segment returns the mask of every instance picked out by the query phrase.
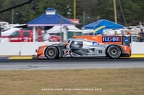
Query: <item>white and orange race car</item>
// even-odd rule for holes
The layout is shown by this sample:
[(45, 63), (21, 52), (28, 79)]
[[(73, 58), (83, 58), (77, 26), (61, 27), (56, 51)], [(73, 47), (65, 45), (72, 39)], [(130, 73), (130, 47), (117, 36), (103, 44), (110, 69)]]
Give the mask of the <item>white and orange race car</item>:
[(131, 46), (130, 48), (131, 41), (131, 37), (129, 36), (104, 36), (100, 35), (102, 36), (75, 36), (67, 41), (68, 42), (65, 42), (57, 44), (47, 45), (39, 46), (36, 50), (37, 55), (35, 56), (38, 58), (55, 59), (61, 58), (64, 57), (98, 57), (103, 56), (115, 59), (119, 58), (123, 56), (131, 57)]

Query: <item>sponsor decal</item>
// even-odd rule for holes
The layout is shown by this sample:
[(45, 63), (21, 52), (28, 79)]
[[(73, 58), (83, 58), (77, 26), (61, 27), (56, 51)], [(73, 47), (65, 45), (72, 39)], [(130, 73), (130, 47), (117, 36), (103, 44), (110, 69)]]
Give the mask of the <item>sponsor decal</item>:
[(125, 45), (129, 45), (129, 38), (125, 37), (127, 38), (123, 38), (123, 44)]
[(99, 27), (94, 30), (95, 32), (104, 28), (105, 28), (105, 26), (101, 26)]
[(99, 53), (102, 53), (102, 50), (99, 50)]
[(92, 42), (92, 45), (99, 45), (99, 43), (97, 42)]
[(124, 38), (124, 42), (128, 42), (129, 40), (129, 38)]
[(103, 46), (97, 45), (90, 45), (89, 48), (98, 48), (96, 49), (101, 48), (105, 48), (104, 44)]
[(102, 38), (102, 42), (121, 42), (121, 37), (119, 36), (103, 36)]
[(24, 37), (24, 41), (27, 42), (28, 40), (28, 38), (26, 37)]

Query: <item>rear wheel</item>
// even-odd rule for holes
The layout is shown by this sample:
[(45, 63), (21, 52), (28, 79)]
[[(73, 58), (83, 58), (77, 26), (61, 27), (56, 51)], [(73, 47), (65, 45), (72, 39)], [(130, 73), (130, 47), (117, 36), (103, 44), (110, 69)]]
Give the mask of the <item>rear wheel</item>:
[(107, 50), (107, 53), (108, 57), (115, 59), (119, 58), (121, 55), (121, 51), (120, 47), (112, 45), (113, 46), (109, 46)]
[(55, 47), (47, 47), (45, 50), (44, 54), (47, 59), (55, 59), (59, 58), (59, 56), (58, 49)]

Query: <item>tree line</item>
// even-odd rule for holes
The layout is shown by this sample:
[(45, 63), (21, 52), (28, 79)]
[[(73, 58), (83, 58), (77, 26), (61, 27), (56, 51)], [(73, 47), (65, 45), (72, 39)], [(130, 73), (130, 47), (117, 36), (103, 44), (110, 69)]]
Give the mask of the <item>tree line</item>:
[[(19, 24), (27, 23), (32, 20), (41, 15), (42, 15), (47, 8), (55, 8), (59, 14), (67, 18), (74, 18), (74, 0), (33, 0), (35, 1), (31, 3), (14, 9), (13, 12), (10, 10), (6, 12), (0, 13), (0, 20), (9, 22), (10, 23), (21, 23)], [(83, 25), (90, 23), (91, 23), (100, 19), (106, 19), (112, 21), (114, 21), (114, 4), (113, 0), (76, 0), (76, 18), (79, 19), (80, 19), (80, 23)], [(124, 25), (124, 26), (137, 25), (140, 23), (138, 22), (144, 23), (144, 4), (143, 6), (144, 0), (114, 0), (116, 1), (117, 19), (117, 23)], [(2, 10), (21, 3), (28, 0), (0, 0), (1, 4), (0, 5), (0, 10)]]

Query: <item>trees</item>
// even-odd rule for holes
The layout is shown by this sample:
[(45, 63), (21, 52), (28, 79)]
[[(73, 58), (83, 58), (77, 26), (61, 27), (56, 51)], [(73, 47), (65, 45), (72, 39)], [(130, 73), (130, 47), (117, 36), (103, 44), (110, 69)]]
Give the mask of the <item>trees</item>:
[[(58, 13), (65, 17), (69, 18), (73, 18), (73, 14), (74, 10), (73, 5), (73, 0), (36, 0), (33, 3), (22, 6), (18, 8), (14, 9), (14, 19), (15, 23), (26, 23), (39, 16), (43, 13), (46, 9), (47, 8), (51, 7), (56, 9)], [(107, 19), (113, 21), (114, 21), (114, 15), (113, 4), (113, 0), (76, 0), (77, 2), (77, 18), (80, 19), (81, 24), (83, 21), (83, 14), (84, 12), (86, 16), (90, 18), (88, 19), (86, 24), (90, 23), (99, 19)], [(121, 24), (125, 25), (123, 15), (124, 15), (126, 23), (129, 25), (136, 25), (140, 23), (138, 22), (144, 22), (144, 5), (143, 7), (144, 0), (119, 0), (121, 3), (121, 8), (118, 0), (116, 0), (117, 8), (117, 19), (119, 24)], [(4, 9), (17, 4), (24, 2), (24, 0), (15, 1), (16, 0), (0, 0), (2, 2), (0, 6), (1, 9)], [(12, 10), (0, 14), (0, 19), (11, 23)], [(72, 14), (68, 14), (68, 12), (70, 13)], [(25, 0), (26, 1), (28, 0)]]
[[(143, 22), (144, 20), (144, 7), (143, 5), (144, 1), (142, 0), (116, 0), (117, 12), (117, 17), (118, 23), (125, 25), (124, 21), (125, 22), (126, 20), (126, 24), (129, 26), (130, 25), (136, 25), (140, 23), (138, 22)], [(113, 21), (114, 21), (114, 12), (113, 7), (114, 9), (113, 4), (113, 0), (100, 0), (96, 3), (95, 7), (95, 11), (94, 12), (95, 16), (99, 16), (102, 20), (102, 18), (107, 19)], [(121, 2), (118, 2), (119, 1)]]

